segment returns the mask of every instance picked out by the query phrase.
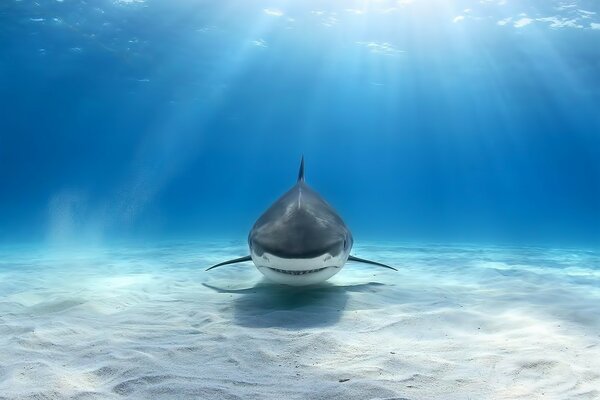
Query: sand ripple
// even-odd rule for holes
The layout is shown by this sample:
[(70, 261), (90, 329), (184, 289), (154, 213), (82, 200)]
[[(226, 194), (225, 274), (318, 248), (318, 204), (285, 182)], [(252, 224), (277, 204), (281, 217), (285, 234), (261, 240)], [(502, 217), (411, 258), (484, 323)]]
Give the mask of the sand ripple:
[(260, 274), (250, 265), (233, 266), (205, 273), (202, 268), (225, 256), (243, 254), (243, 245), (182, 243), (168, 246), (55, 253), (36, 249), (3, 251), (0, 276), (0, 399), (239, 399), (258, 398), (319, 399), (600, 399), (600, 256), (590, 251), (436, 246), (369, 245), (357, 248), (357, 256), (375, 258), (400, 267), (399, 273), (358, 265), (349, 265), (327, 285), (311, 288), (286, 288), (262, 282)]

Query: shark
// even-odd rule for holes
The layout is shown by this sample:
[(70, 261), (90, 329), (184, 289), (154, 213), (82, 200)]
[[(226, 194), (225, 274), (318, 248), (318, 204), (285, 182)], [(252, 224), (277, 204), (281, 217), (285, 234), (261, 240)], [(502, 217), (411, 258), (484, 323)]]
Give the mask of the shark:
[(294, 186), (273, 203), (256, 221), (248, 235), (249, 255), (221, 262), (208, 268), (207, 271), (222, 266), (252, 261), (256, 267), (268, 280), (281, 284), (293, 286), (313, 285), (327, 280), (338, 273), (348, 261), (369, 264), (397, 271), (395, 267), (351, 255), (353, 237), (351, 231), (333, 207), (306, 183), (304, 171), (304, 156), (302, 156), (297, 180)]

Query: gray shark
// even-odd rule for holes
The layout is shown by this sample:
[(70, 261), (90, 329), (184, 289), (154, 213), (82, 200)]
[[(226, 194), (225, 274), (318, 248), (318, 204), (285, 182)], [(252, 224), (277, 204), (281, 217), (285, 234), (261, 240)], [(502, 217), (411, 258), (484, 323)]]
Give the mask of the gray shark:
[(271, 205), (252, 227), (248, 237), (250, 255), (222, 262), (207, 269), (207, 271), (217, 267), (243, 262), (252, 261), (260, 272), (264, 274), (268, 279), (278, 283), (295, 286), (301, 286), (319, 283), (328, 279), (340, 271), (347, 261), (360, 262), (397, 270), (390, 266), (350, 255), (353, 243), (353, 238), (351, 232), (337, 212), (316, 192), (306, 184), (304, 176), (304, 157), (302, 157), (297, 182), (292, 188)]

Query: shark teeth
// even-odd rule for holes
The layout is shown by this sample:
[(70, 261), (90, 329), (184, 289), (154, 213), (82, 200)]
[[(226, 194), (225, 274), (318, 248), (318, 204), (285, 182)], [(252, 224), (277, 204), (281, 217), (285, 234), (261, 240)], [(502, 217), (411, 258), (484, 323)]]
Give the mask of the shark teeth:
[(269, 268), (272, 270), (281, 273), (291, 275), (301, 275), (313, 273), (321, 271), (326, 269), (326, 267), (323, 268), (313, 269), (312, 270), (298, 271), (285, 270), (274, 268)]

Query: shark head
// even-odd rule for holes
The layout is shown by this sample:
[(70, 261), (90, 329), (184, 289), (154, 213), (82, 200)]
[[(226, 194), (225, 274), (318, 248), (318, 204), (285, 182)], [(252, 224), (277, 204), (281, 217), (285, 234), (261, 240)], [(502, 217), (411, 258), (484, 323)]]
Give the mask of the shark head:
[(296, 286), (318, 283), (327, 279), (339, 272), (349, 257), (353, 242), (352, 235), (342, 219), (324, 199), (304, 182), (303, 166), (295, 185), (268, 208), (266, 212), (258, 219), (250, 232), (248, 239), (252, 260), (257, 267), (267, 278), (276, 282)]

